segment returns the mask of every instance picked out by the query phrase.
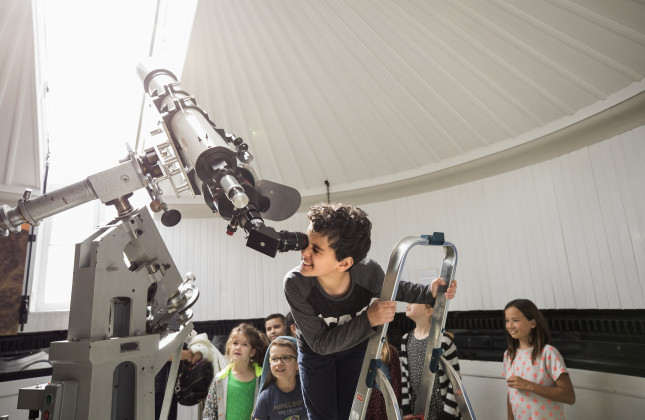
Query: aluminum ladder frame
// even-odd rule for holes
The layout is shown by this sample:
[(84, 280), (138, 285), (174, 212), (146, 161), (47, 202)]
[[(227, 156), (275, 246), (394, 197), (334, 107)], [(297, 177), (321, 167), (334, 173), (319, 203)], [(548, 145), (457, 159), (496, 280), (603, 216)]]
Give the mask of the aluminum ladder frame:
[[(404, 238), (396, 245), (392, 252), (380, 295), (380, 301), (395, 300), (403, 266), (407, 255), (411, 248), (418, 245), (435, 246), (444, 246), (444, 256), (440, 277), (446, 281), (446, 285), (439, 288), (435, 301), (427, 349), (423, 366), (429, 366), (428, 374), (422, 375), (422, 383), (418, 393), (419, 399), (413, 414), (422, 418), (426, 418), (435, 377), (440, 361), (444, 366), (444, 370), (453, 384), (460, 411), (466, 420), (476, 420), (459, 376), (441, 354), (441, 341), (447, 316), (448, 302), (444, 293), (453, 281), (457, 260), (457, 250), (453, 244), (444, 240), (444, 233), (436, 232), (431, 235), (412, 236)], [(363, 420), (366, 415), (372, 388), (378, 385), (384, 397), (388, 419), (402, 420), (401, 413), (395, 394), (389, 381), (385, 375), (379, 368), (382, 363), (380, 356), (387, 334), (388, 323), (377, 327), (377, 332), (369, 340), (349, 418), (351, 420)]]

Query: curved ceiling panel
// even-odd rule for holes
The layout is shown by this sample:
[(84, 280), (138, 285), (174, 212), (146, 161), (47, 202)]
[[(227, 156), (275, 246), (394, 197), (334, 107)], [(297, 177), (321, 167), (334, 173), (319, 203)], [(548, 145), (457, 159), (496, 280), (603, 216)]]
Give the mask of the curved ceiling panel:
[(37, 80), (36, 76), (34, 30), (31, 1), (2, 1), (0, 5), (0, 39), (9, 41), (0, 43), (0, 198), (12, 198), (21, 196), (25, 187), (38, 191), (41, 185), (41, 169), (44, 161), (39, 130), (38, 93), (43, 89), (37, 89)]
[[(353, 202), (361, 194), (370, 194), (394, 188), (438, 188), (437, 177), (478, 170), (474, 176), (486, 176), (493, 167), (502, 169), (501, 155), (517, 164), (528, 164), (527, 154), (546, 156), (545, 144), (561, 152), (629, 129), (626, 114), (637, 124), (645, 124), (645, 4), (641, 1), (615, 0), (524, 0), (440, 1), (221, 0), (198, 2), (181, 81), (218, 125), (245, 139), (256, 158), (254, 165), (261, 177), (297, 188), (305, 201), (325, 197), (327, 180), (335, 199), (349, 193)], [(46, 131), (40, 107), (47, 87), (38, 73), (39, 40), (33, 36), (42, 25), (30, 2), (16, 0), (0, 2), (0, 194), (19, 195), (25, 187), (38, 189), (41, 182)], [(160, 1), (154, 36), (165, 56), (173, 57), (173, 67), (184, 56), (179, 50), (194, 3)], [(584, 135), (569, 136), (567, 130), (584, 124)], [(127, 13), (126, 2), (106, 6)], [(87, 34), (88, 45), (98, 48), (94, 34)], [(124, 65), (112, 60), (114, 68)], [(81, 7), (78, 14), (88, 19)], [(187, 10), (178, 13), (178, 4)], [(146, 43), (152, 34), (145, 31)]]
[(298, 188), (304, 197), (324, 193), (327, 179), (333, 191), (349, 191), (409, 179), (481, 158), (544, 136), (578, 122), (645, 91), (645, 6), (642, 2), (624, 1), (472, 1), (265, 1), (239, 0), (199, 2), (182, 77), (182, 85), (187, 88), (218, 125), (244, 138), (257, 158), (254, 165), (262, 177)]

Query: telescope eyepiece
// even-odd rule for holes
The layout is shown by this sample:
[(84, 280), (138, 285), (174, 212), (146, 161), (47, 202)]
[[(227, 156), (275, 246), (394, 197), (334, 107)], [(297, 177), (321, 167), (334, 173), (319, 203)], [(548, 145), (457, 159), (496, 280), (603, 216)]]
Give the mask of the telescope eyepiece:
[(290, 232), (283, 230), (278, 233), (279, 239), (279, 245), (278, 249), (280, 252), (293, 251), (300, 251), (305, 249), (308, 245), (308, 238), (306, 234), (301, 232)]

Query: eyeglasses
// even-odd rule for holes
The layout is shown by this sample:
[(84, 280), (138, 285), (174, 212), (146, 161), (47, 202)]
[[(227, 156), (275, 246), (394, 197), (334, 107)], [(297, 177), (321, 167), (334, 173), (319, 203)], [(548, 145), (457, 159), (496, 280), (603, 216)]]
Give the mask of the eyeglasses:
[(284, 355), (286, 356), (272, 357), (269, 359), (271, 363), (276, 364), (280, 362), (281, 361), (286, 364), (291, 362), (292, 359), (296, 359), (296, 356), (290, 355)]

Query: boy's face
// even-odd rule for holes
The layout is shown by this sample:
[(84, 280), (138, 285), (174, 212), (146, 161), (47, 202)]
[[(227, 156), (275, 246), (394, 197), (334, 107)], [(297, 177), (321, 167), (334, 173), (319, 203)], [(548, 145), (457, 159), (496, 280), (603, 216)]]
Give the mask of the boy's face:
[(276, 317), (269, 320), (265, 322), (265, 328), (266, 334), (270, 341), (272, 341), (279, 336), (283, 336), (287, 335), (286, 333), (285, 326), (282, 322), (280, 318)]
[(328, 239), (326, 236), (313, 232), (311, 224), (307, 231), (309, 243), (307, 247), (301, 252), (301, 262), (300, 271), (303, 275), (311, 277), (326, 277), (333, 274), (347, 270), (351, 264), (347, 265), (346, 258), (342, 261), (337, 260), (334, 250), (330, 247)]
[(271, 372), (276, 379), (286, 379), (284, 380), (294, 379), (298, 373), (297, 355), (288, 347), (279, 345), (272, 345), (270, 349), (270, 364)]

